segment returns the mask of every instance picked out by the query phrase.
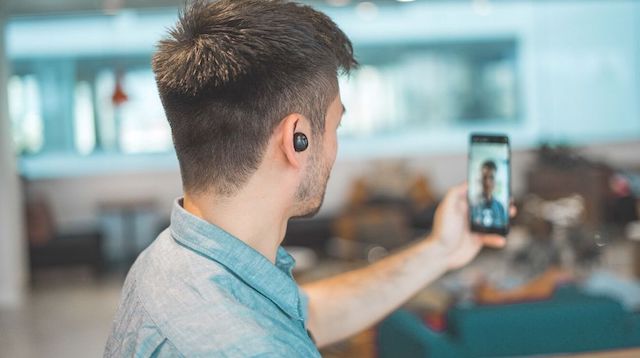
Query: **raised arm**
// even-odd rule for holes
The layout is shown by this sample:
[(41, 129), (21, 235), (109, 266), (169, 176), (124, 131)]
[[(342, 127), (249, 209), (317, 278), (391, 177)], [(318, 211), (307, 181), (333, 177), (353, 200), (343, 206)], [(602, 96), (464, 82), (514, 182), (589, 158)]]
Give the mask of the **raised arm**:
[(467, 220), (468, 205), (466, 199), (467, 185), (461, 185), (450, 190), (436, 212), (433, 231), (428, 237), (401, 251), (364, 268), (305, 285), (301, 288), (309, 295), (309, 315), (308, 328), (312, 333), (319, 347), (344, 339), (372, 325), (405, 302), (422, 288), (444, 274), (447, 270), (463, 266), (474, 258), (482, 246), (502, 247), (505, 243), (504, 238), (496, 235), (481, 235), (470, 232)]

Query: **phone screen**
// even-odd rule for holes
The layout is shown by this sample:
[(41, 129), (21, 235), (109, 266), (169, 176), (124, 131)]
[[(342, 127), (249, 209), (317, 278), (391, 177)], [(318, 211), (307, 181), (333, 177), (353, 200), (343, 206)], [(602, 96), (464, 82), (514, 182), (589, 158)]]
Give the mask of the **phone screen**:
[(507, 235), (509, 228), (510, 178), (510, 152), (508, 136), (500, 135), (493, 135), (471, 134), (468, 164), (468, 194), (470, 227), (472, 231), (487, 233), (496, 233), (502, 235)]

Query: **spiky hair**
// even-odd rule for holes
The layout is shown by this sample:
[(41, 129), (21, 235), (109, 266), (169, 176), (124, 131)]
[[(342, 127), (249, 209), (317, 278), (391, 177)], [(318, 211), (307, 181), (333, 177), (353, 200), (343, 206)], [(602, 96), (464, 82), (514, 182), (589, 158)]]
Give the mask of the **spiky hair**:
[(322, 134), (327, 108), (338, 93), (337, 75), (340, 71), (348, 72), (357, 65), (350, 40), (327, 16), (307, 6), (281, 0), (225, 0), (213, 1), (197, 0), (188, 4), (179, 16), (179, 20), (166, 39), (159, 42), (152, 64), (163, 105), (172, 130), (173, 140), (180, 166), (185, 192), (194, 193), (213, 189), (218, 194), (231, 195), (243, 185), (260, 164), (269, 137), (280, 120), (290, 113), (300, 113), (311, 121), (312, 135)]
[(191, 95), (195, 95), (206, 86), (222, 87), (251, 73), (261, 73), (285, 65), (288, 71), (324, 66), (329, 58), (334, 68), (348, 72), (356, 64), (351, 43), (347, 38), (327, 16), (306, 6), (282, 0), (221, 0), (214, 2), (198, 0), (192, 2), (180, 13), (178, 23), (170, 32), (170, 37), (159, 42), (158, 50), (153, 59), (153, 67), (158, 85), (168, 90)]

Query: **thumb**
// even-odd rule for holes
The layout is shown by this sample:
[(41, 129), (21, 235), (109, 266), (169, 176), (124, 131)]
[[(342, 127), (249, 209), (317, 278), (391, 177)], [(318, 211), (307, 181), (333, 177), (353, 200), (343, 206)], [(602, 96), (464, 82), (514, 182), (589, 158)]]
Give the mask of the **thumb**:
[(497, 248), (503, 248), (506, 244), (506, 238), (502, 236), (496, 235), (480, 235), (479, 238), (483, 245), (488, 247)]

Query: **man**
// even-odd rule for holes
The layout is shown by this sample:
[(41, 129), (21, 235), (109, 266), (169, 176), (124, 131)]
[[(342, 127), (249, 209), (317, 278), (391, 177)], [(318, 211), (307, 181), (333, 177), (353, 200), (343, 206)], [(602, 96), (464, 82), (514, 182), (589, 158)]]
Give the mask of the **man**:
[(495, 182), (495, 176), (497, 169), (495, 162), (491, 160), (486, 160), (481, 167), (481, 179), (482, 193), (476, 204), (473, 205), (472, 210), (472, 217), (475, 224), (486, 227), (501, 227), (505, 226), (507, 217), (506, 212), (502, 204), (494, 198)]
[(290, 217), (312, 215), (320, 208), (337, 149), (336, 131), (344, 111), (340, 98), (336, 74), (356, 66), (350, 41), (327, 16), (303, 5), (277, 0), (222, 0), (210, 3), (197, 1), (186, 8), (168, 39), (161, 41), (152, 63), (165, 112), (170, 123), (183, 182), (184, 197), (174, 203), (170, 226), (137, 259), (126, 279), (121, 302), (104, 356), (319, 356), (317, 348), (338, 341), (374, 324), (447, 270), (464, 265), (474, 257), (483, 244), (498, 247), (504, 244), (503, 237), (471, 235), (466, 224), (466, 187), (454, 188), (445, 198), (436, 215), (433, 233), (409, 248), (368, 267), (298, 288), (291, 275), (293, 260), (280, 246)]

